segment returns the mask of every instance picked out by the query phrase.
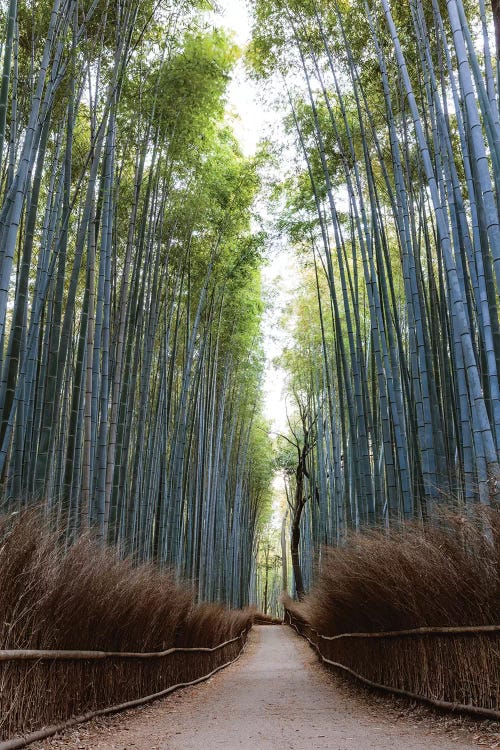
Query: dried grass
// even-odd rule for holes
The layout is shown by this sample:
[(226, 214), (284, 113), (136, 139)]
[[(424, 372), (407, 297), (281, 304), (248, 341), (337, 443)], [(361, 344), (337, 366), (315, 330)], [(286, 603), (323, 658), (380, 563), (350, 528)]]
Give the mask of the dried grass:
[(253, 608), (228, 611), (222, 604), (203, 603), (192, 607), (188, 612), (176, 637), (175, 646), (180, 647), (213, 647), (226, 640), (236, 637), (247, 626), (248, 622), (252, 622), (257, 610)]
[(302, 603), (285, 601), (285, 606), (293, 615), (301, 631), (317, 642), (322, 653), (327, 659), (340, 663), (373, 682), (440, 700), (496, 710), (500, 709), (500, 633), (410, 636), (375, 638), (349, 638), (330, 641), (317, 638), (315, 632), (328, 636), (350, 633), (373, 633), (432, 627), (464, 627), (500, 624), (500, 514), (498, 510), (477, 512), (473, 517), (442, 516), (436, 525), (425, 527), (411, 526), (395, 531), (374, 531), (352, 536), (345, 547), (325, 551), (315, 587)]
[[(172, 574), (148, 565), (136, 566), (88, 538), (83, 538), (65, 551), (56, 534), (48, 530), (38, 514), (28, 513), (17, 519), (0, 518), (0, 649), (30, 649), (155, 652), (177, 646), (212, 647), (237, 636), (252, 625), (253, 610), (229, 611), (222, 605), (194, 605), (189, 590), (177, 584)], [(84, 661), (0, 662), (0, 739), (95, 710), (159, 692), (177, 683), (194, 680), (236, 657), (242, 645), (241, 640), (212, 653), (177, 653), (167, 657), (136, 661), (122, 658), (97, 662)]]
[(304, 604), (308, 621), (323, 635), (333, 635), (349, 632), (376, 632), (424, 627), (469, 626), (499, 624), (500, 610), (500, 511), (489, 511), (467, 519), (461, 516), (442, 516), (439, 524), (425, 527), (411, 525), (395, 531), (374, 531), (351, 536), (346, 546), (329, 550), (324, 555), (316, 585)]

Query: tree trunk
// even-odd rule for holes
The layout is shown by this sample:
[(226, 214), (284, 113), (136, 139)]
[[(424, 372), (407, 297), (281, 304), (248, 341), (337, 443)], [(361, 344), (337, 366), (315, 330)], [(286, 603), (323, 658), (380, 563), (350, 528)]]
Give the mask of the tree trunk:
[(300, 514), (295, 514), (292, 523), (291, 546), (291, 556), (295, 582), (295, 587), (299, 601), (304, 598), (305, 593), (302, 574), (299, 557), (300, 527)]
[(284, 592), (288, 592), (288, 578), (287, 559), (286, 536), (286, 524), (288, 515), (288, 511), (287, 511), (282, 521), (281, 538), (282, 564), (282, 587)]
[(265, 559), (265, 582), (264, 591), (263, 606), (263, 610), (264, 614), (267, 614), (268, 606), (268, 591), (269, 569), (269, 564), (268, 560), (269, 552), (267, 551)]
[(299, 555), (300, 531), (300, 523), (302, 511), (305, 503), (304, 496), (304, 474), (307, 439), (304, 442), (304, 447), (300, 454), (300, 457), (296, 472), (296, 483), (294, 503), (294, 511), (292, 520), (291, 539), (291, 556), (297, 596), (300, 602), (304, 597), (305, 593)]

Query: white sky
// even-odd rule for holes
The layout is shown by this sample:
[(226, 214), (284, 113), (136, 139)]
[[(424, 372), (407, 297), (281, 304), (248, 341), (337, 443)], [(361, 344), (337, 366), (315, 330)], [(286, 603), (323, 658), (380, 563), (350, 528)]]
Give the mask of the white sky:
[[(273, 360), (279, 356), (288, 342), (288, 336), (281, 324), (281, 318), (286, 307), (292, 298), (297, 282), (297, 275), (292, 253), (283, 248), (269, 247), (269, 263), (263, 269), (264, 294), (273, 301), (264, 319), (264, 345), (266, 357), (265, 386), (265, 416), (272, 422), (272, 430), (276, 432), (285, 432), (287, 427), (286, 412), (283, 393), (285, 381), (285, 372), (273, 364)], [(257, 84), (246, 74), (244, 63), (240, 61), (236, 67), (228, 91), (228, 110), (232, 116), (232, 125), (244, 153), (248, 156), (254, 155), (258, 142), (274, 129), (281, 116), (266, 108), (259, 93)], [(235, 42), (243, 48), (249, 43), (251, 35), (251, 20), (244, 0), (218, 0), (219, 11), (214, 18), (215, 23), (228, 29), (234, 33)]]

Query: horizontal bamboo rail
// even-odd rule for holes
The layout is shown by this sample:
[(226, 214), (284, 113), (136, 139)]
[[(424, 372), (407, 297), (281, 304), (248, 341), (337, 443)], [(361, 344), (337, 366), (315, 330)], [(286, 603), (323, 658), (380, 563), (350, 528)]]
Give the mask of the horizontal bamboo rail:
[(240, 639), (245, 631), (244, 629), (238, 636), (214, 647), (177, 647), (158, 652), (114, 652), (74, 650), (38, 650), (34, 649), (28, 650), (0, 650), (0, 662), (4, 661), (27, 660), (99, 660), (115, 658), (138, 659), (142, 659), (163, 658), (174, 653), (195, 652), (214, 652)]
[(154, 694), (113, 706), (87, 713), (73, 718), (60, 724), (47, 727), (24, 736), (0, 742), (0, 750), (16, 750), (26, 747), (36, 741), (42, 740), (79, 724), (87, 722), (95, 718), (108, 715), (144, 705), (150, 702), (163, 697), (179, 689), (195, 685), (208, 680), (218, 672), (236, 662), (241, 656), (244, 649), (244, 644), (242, 648), (234, 659), (216, 668), (206, 675), (189, 682), (179, 683), (164, 690)]
[(468, 634), (500, 632), (500, 625), (482, 626), (446, 627), (425, 627), (396, 631), (368, 632), (345, 633), (333, 636), (327, 636), (320, 634), (312, 626), (308, 625), (322, 640), (331, 641), (346, 638), (386, 638), (407, 636), (430, 635), (435, 634), (439, 635), (454, 634)]
[(103, 708), (96, 709), (70, 718), (63, 722), (42, 728), (24, 735), (0, 741), (0, 750), (15, 750), (26, 747), (34, 742), (47, 738), (81, 723), (87, 722), (95, 718), (108, 715), (143, 705), (154, 700), (164, 697), (179, 689), (198, 684), (207, 680), (218, 672), (236, 662), (243, 653), (246, 643), (246, 637), (250, 628), (246, 627), (235, 637), (213, 647), (177, 647), (158, 652), (116, 652), (65, 650), (0, 650), (0, 662), (6, 663), (20, 661), (50, 662), (67, 661), (86, 662), (103, 661), (107, 659), (130, 660), (137, 659), (139, 662), (150, 659), (164, 658), (177, 653), (214, 653), (239, 641), (243, 641), (236, 656), (207, 673), (193, 680), (179, 682), (155, 693)]
[(285, 610), (289, 623), (301, 637), (305, 638), (315, 650), (323, 663), (346, 672), (367, 686), (390, 693), (428, 704), (441, 709), (492, 719), (496, 721), (500, 720), (500, 711), (483, 707), (468, 704), (454, 703), (390, 686), (370, 680), (351, 668), (339, 662), (331, 660), (323, 655), (318, 644), (301, 631), (296, 622), (314, 632), (318, 638), (328, 641), (337, 640), (343, 638), (395, 638), (407, 636), (432, 635), (452, 635), (490, 633), (500, 632), (500, 626), (496, 625), (490, 626), (438, 627), (426, 627), (408, 630), (379, 632), (375, 633), (347, 633), (334, 636), (324, 636), (306, 622), (294, 617), (289, 610)]

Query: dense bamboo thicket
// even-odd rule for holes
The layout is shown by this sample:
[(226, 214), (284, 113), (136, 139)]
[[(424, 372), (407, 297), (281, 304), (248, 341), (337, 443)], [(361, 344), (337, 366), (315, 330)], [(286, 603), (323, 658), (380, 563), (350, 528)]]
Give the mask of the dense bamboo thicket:
[[(195, 605), (191, 591), (176, 584), (173, 574), (148, 564), (136, 565), (85, 536), (65, 550), (60, 535), (49, 531), (39, 514), (25, 514), (15, 522), (3, 519), (0, 528), (0, 651), (0, 737), (5, 739), (21, 732), (27, 732), (80, 715), (154, 694), (177, 684), (197, 679), (235, 658), (241, 649), (253, 617), (253, 610), (232, 610), (213, 604)], [(50, 659), (5, 660), (5, 650), (39, 650), (88, 652), (155, 653), (178, 647), (212, 648), (236, 638), (237, 640), (214, 652), (179, 652), (157, 658), (137, 659), (124, 657), (96, 660), (80, 658), (60, 660)]]
[[(324, 657), (375, 683), (432, 699), (500, 711), (500, 668), (498, 615), (500, 600), (500, 513), (496, 511), (471, 518), (444, 516), (440, 524), (423, 529), (413, 524), (391, 532), (374, 531), (353, 535), (346, 547), (330, 549), (323, 559), (320, 573), (309, 595), (299, 605), (288, 599), (285, 604), (296, 619), (296, 626), (315, 643)], [(413, 634), (378, 637), (333, 637), (343, 634), (395, 634), (409, 629)], [(455, 628), (459, 632), (414, 634), (415, 629)], [(460, 632), (463, 628), (480, 629), (482, 626), (497, 626), (496, 631)], [(486, 523), (489, 530), (488, 536), (483, 532)]]
[(200, 598), (246, 603), (251, 583), (253, 538), (268, 491), (272, 463), (261, 413), (260, 238), (250, 234), (250, 209), (257, 186), (257, 160), (245, 160), (224, 117), (226, 85), (238, 52), (226, 34), (210, 26), (200, 2), (42, 0), (34, 6), (25, 0), (11, 0), (2, 21), (5, 25), (1, 57), (3, 72), (0, 97), (0, 466), (4, 507), (8, 512), (43, 502), (49, 515), (65, 526), (70, 543), (87, 529), (140, 561), (155, 561), (194, 581)]
[(383, 0), (261, 0), (256, 4), (254, 37), (251, 60), (258, 75), (278, 81), (287, 96), (289, 143), (282, 147), (280, 165), (290, 159), (293, 167), (282, 181), (281, 224), (303, 258), (305, 289), (293, 309), (296, 345), (287, 355), (291, 398), (296, 402), (291, 451), (284, 450), (284, 468), (290, 479), (292, 546), (301, 551), (303, 570), (293, 565), (299, 596), (310, 583), (313, 557), (323, 543), (342, 544), (348, 530), (376, 524), (387, 526), (412, 519), (428, 522), (440, 505), (453, 505), (465, 511), (476, 503), (498, 502), (500, 431), (500, 334), (498, 299), (500, 288), (499, 151), (500, 122), (494, 25), (499, 28), (498, 5), (462, 0), (412, 0), (400, 4)]

